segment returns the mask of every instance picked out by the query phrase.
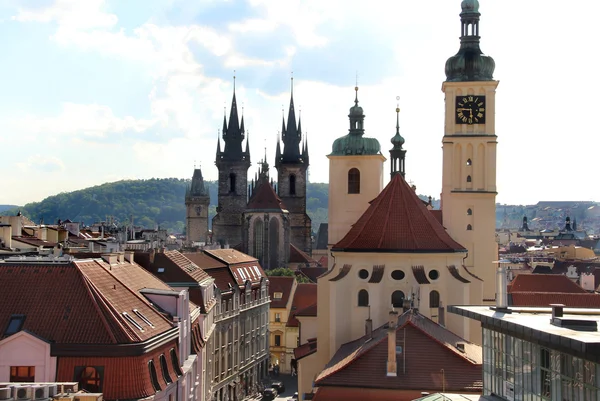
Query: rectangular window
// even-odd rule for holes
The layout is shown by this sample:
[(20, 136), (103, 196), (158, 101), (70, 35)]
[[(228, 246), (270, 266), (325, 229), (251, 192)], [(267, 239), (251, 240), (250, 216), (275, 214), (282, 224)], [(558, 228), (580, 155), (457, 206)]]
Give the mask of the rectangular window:
[(281, 314), (279, 313), (275, 313), (275, 322), (281, 322)]
[(10, 371), (10, 382), (35, 382), (35, 366), (11, 366)]
[(283, 293), (281, 292), (274, 292), (274, 299), (282, 299)]
[(275, 335), (275, 346), (281, 346), (281, 336), (279, 335)]
[(18, 332), (22, 329), (23, 324), (25, 320), (25, 315), (11, 315), (8, 325), (4, 333), (4, 337), (7, 337), (14, 334)]

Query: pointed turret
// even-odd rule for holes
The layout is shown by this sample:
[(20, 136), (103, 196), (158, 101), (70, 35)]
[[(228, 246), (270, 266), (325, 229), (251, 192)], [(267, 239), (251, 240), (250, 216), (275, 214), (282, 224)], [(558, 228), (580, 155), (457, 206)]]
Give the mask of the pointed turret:
[(248, 160), (250, 160), (250, 156), (249, 139), (249, 132), (246, 136), (246, 145), (245, 154)]
[(278, 132), (277, 138), (276, 151), (275, 164), (277, 165), (281, 159), (281, 150), (279, 133)]
[(216, 155), (217, 153), (217, 159), (218, 159), (221, 153), (220, 136), (220, 132), (218, 132), (217, 141), (217, 150)]
[(203, 180), (202, 172), (200, 168), (196, 168), (194, 171), (189, 191), (189, 195), (194, 197), (209, 196), (207, 189)]
[(284, 163), (298, 163), (302, 162), (302, 159), (300, 151), (301, 133), (300, 123), (297, 125), (295, 113), (293, 94), (293, 77), (292, 80), (292, 85), (290, 103), (288, 115), (287, 126), (286, 128), (285, 121), (282, 122), (282, 130), (283, 152), (281, 161)]
[(393, 147), (390, 151), (391, 164), (390, 162), (391, 169), (391, 178), (398, 173), (405, 177), (405, 158), (406, 150), (403, 149), (403, 145), (405, 142), (404, 138), (400, 135), (399, 128), (399, 115), (400, 109), (398, 106), (396, 109), (397, 118), (396, 131), (395, 136), (391, 140)]
[(228, 161), (237, 161), (246, 160), (246, 155), (242, 150), (242, 143), (245, 137), (245, 131), (243, 115), (242, 114), (241, 126), (238, 114), (237, 103), (235, 89), (235, 81), (229, 120), (228, 122), (224, 115), (222, 136), (224, 141), (224, 147), (221, 158)]

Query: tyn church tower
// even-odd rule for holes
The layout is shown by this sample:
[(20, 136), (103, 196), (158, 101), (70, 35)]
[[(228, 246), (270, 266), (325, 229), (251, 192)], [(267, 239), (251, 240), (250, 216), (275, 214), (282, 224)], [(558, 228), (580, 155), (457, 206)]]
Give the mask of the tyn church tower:
[(278, 196), (288, 209), (290, 225), (290, 243), (310, 255), (312, 251), (311, 230), (311, 220), (306, 211), (306, 200), (307, 172), (309, 165), (308, 145), (306, 139), (303, 142), (300, 117), (296, 123), (293, 93), (293, 77), (292, 84), (291, 97), (288, 115), (287, 126), (284, 119), (282, 123), (281, 139), (283, 143), (283, 153), (281, 149), (281, 140), (277, 139), (275, 166), (278, 172)]
[[(494, 60), (480, 51), (479, 4), (477, 0), (462, 0), (460, 50), (446, 61), (445, 71), (447, 78), (442, 87), (445, 97), (445, 130), (443, 140), (443, 171), (441, 200), (443, 212), (443, 223), (452, 238), (468, 249), (468, 255), (464, 262), (465, 266), (484, 281), (483, 294), (471, 294), (471, 302), (477, 304), (483, 301), (493, 301), (495, 297), (495, 271), (493, 263), (499, 257), (495, 239), (496, 157), (497, 137), (495, 131), (495, 95), (498, 82), (492, 78), (495, 66)], [(472, 286), (470, 291), (475, 291), (478, 287)]]
[[(221, 151), (221, 141), (218, 137), (216, 157), (215, 163), (218, 169), (218, 200), (217, 213), (213, 218), (212, 228), (213, 232), (213, 241), (223, 244), (227, 243), (233, 246), (242, 243), (243, 220), (242, 215), (246, 208), (248, 196), (248, 170), (251, 164), (249, 147), (244, 126), (244, 116), (239, 121), (234, 82), (234, 89), (229, 121), (224, 116), (222, 132), (222, 138), (225, 146)], [(243, 150), (243, 142), (246, 138), (245, 149)]]

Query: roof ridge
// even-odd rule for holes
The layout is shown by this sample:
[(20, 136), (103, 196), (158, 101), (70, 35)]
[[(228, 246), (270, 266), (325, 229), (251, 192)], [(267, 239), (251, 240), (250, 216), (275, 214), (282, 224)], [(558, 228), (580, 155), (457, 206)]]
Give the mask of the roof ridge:
[[(80, 269), (82, 273), (86, 278), (90, 285), (90, 288), (93, 289), (92, 293), (95, 300), (100, 302), (102, 306), (101, 313), (105, 318), (107, 313), (114, 318), (114, 320), (119, 328), (121, 329), (123, 334), (130, 340), (134, 341), (135, 340), (132, 336), (128, 328), (124, 326), (122, 321), (119, 315), (115, 313), (114, 308), (111, 307), (110, 303), (97, 287), (91, 279)], [(115, 342), (118, 343), (119, 341), (115, 337)], [(111, 326), (110, 331), (112, 332), (113, 328)], [(98, 263), (95, 259), (93, 263)], [(107, 324), (110, 326), (107, 320)]]
[[(382, 232), (386, 233), (387, 226), (389, 223), (390, 219), (385, 219), (384, 226), (382, 229)], [(388, 208), (392, 206), (392, 203), (395, 198), (396, 197), (392, 196), (390, 198), (389, 196)], [(385, 235), (382, 235), (378, 243), (378, 247), (382, 247), (381, 246), (385, 237)]]
[[(78, 268), (80, 275), (84, 284), (85, 289), (92, 299), (93, 306), (99, 314), (102, 324), (105, 328), (109, 336), (115, 343), (119, 343), (117, 339), (109, 325), (104, 314), (101, 310), (96, 297), (98, 292), (97, 289), (86, 274)], [(100, 300), (104, 301), (101, 297)]]
[[(418, 326), (411, 318), (407, 318), (403, 325), (397, 327), (396, 332), (401, 328), (403, 328), (410, 324), (410, 325), (424, 334), (436, 342), (452, 352), (457, 355), (469, 362), (475, 365), (479, 365), (480, 364), (468, 357), (463, 353), (448, 343), (442, 341), (434, 336), (424, 329)], [(443, 330), (449, 333), (459, 339), (463, 342), (467, 344), (476, 345), (469, 341), (455, 334), (449, 330), (435, 322), (423, 315), (418, 313), (412, 316), (418, 316), (429, 321), (433, 324), (440, 326)], [(408, 311), (404, 313), (412, 313)]]

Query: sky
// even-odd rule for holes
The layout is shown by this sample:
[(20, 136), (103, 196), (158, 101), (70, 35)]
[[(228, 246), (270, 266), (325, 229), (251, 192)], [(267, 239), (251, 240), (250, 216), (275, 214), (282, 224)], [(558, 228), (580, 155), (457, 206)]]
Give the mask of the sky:
[[(333, 140), (348, 133), (348, 109), (353, 105), (355, 85), (358, 80), (360, 105), (364, 108), (366, 136), (377, 138), (387, 158), (396, 124), (396, 106), (400, 107), (400, 131), (406, 141), (406, 178), (417, 186), (417, 192), (439, 198), (441, 187), (444, 96), (441, 90), (446, 59), (459, 51), (460, 0), (398, 1), (311, 0), (0, 0), (0, 150), (4, 163), (0, 204), (20, 204), (41, 200), (47, 196), (123, 179), (191, 178), (195, 166), (201, 166), (205, 179), (217, 179), (214, 163), (218, 130), (222, 125), (224, 107), (229, 114), (235, 73), (238, 105), (243, 107), (253, 163), (248, 176), (253, 176), (266, 149), (268, 161), (273, 167), (277, 135), (281, 128), (282, 107), (287, 118), (290, 96), (290, 76), (294, 77), (294, 100), (310, 150), (309, 180), (313, 182), (328, 182), (328, 158)], [(572, 11), (569, 2), (553, 0), (504, 1), (480, 0), (481, 49), (496, 60), (494, 78), (500, 81), (496, 95), (497, 171), (498, 203), (532, 204), (542, 200), (600, 200), (600, 187), (592, 180), (600, 146), (598, 125), (594, 121), (600, 109), (597, 53), (599, 1), (580, 0)]]

